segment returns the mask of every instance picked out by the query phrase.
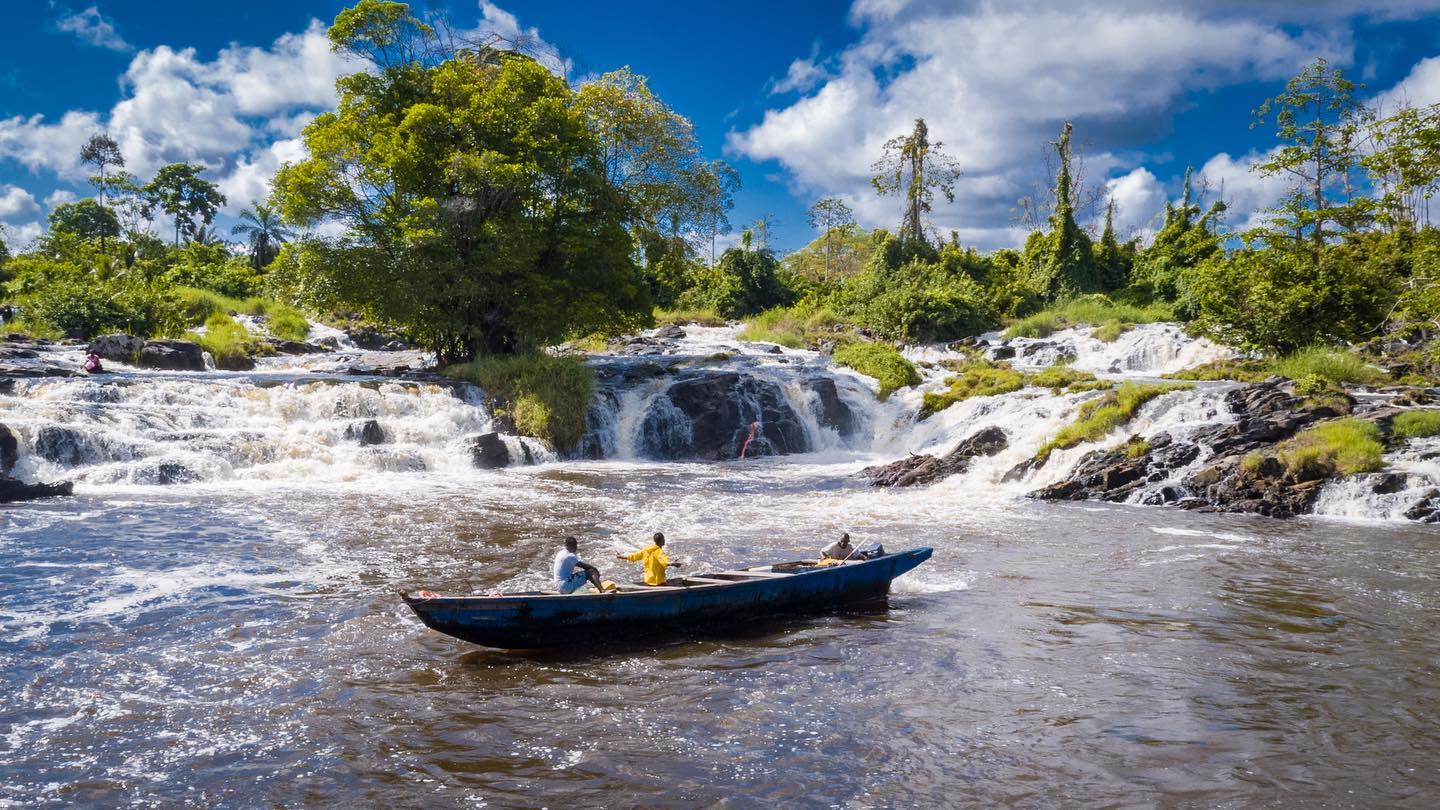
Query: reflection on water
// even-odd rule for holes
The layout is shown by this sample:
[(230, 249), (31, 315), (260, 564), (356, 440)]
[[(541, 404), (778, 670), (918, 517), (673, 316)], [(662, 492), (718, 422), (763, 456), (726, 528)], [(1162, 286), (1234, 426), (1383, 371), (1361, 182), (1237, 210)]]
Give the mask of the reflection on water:
[[(1170, 510), (1037, 504), (969, 492), (873, 492), (829, 466), (768, 461), (750, 466), (598, 464), (466, 476), (378, 475), (362, 483), (110, 489), (0, 513), (0, 804), (285, 805), (342, 803), (451, 806), (800, 804), (805, 806), (1257, 804), (1421, 804), (1440, 787), (1433, 759), (1439, 746), (1440, 550), (1434, 530), (1194, 515)], [(642, 645), (518, 654), (476, 648), (424, 629), (393, 594), (419, 585), (449, 592), (543, 586), (557, 536), (575, 532), (609, 577), (629, 572), (610, 555), (663, 528), (675, 555), (716, 567), (805, 556), (842, 528), (893, 549), (932, 544), (937, 553), (883, 601), (842, 612)]]

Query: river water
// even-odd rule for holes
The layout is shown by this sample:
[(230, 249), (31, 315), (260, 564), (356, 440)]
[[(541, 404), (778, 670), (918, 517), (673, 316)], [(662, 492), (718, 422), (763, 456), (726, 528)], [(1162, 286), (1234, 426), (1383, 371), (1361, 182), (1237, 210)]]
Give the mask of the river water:
[[(1075, 806), (1432, 805), (1440, 790), (1440, 636), (1440, 531), (1402, 521), (1322, 517), (1286, 522), (1127, 505), (1033, 503), (987, 468), (921, 490), (873, 490), (853, 473), (904, 444), (885, 417), (904, 403), (876, 406), (870, 446), (737, 462), (563, 461), (484, 472), (446, 463), (440, 436), (483, 430), (488, 420), (422, 389), (232, 378), (230, 399), (195, 396), (188, 381), (155, 377), (130, 394), (95, 397), (74, 381), (12, 397), (0, 414), (31, 443), (38, 412), (53, 424), (99, 424), (74, 498), (9, 507), (0, 518), (0, 805), (260, 806), (341, 803), (475, 807), (590, 805), (730, 806)], [(642, 645), (523, 654), (484, 650), (426, 630), (396, 598), (396, 589), (422, 587), (448, 593), (542, 586), (558, 535), (574, 533), (609, 577), (629, 573), (613, 556), (658, 529), (671, 537), (671, 553), (702, 569), (804, 557), (842, 530), (893, 548), (933, 545), (934, 559), (899, 580), (887, 601), (826, 615)], [(327, 437), (326, 419), (378, 413), (411, 465), (367, 456)], [(936, 424), (1034, 422), (1040, 435), (1070, 407), (1064, 398), (955, 412)], [(1170, 429), (1216, 417), (1203, 390), (1141, 415)], [(160, 486), (138, 471), (154, 468), (156, 436), (169, 435), (196, 480)], [(934, 423), (908, 434), (913, 446), (943, 439)], [(285, 454), (265, 443), (277, 423), (289, 424)], [(205, 420), (206, 403), (226, 416), (226, 434)], [(326, 398), (346, 404), (327, 417), (314, 403)], [(104, 419), (86, 408), (108, 399)]]

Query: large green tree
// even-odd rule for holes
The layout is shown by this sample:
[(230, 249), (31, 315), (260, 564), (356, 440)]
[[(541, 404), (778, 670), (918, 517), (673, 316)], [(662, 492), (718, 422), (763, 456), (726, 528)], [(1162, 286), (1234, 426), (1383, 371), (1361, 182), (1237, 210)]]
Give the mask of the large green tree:
[(650, 319), (650, 300), (627, 227), (627, 200), (608, 174), (602, 143), (568, 84), (525, 55), (478, 45), (451, 46), (404, 4), (366, 0), (338, 15), (328, 34), (335, 49), (369, 60), (372, 69), (340, 78), (338, 110), (319, 116), (303, 131), (309, 157), (278, 172), (273, 197), (287, 220), (304, 226), (333, 223), (343, 230), (336, 238), (311, 237), (295, 246), (290, 268), (302, 293), (319, 303), (352, 305), (380, 319), (402, 325), (429, 342), (443, 361), (463, 360), (483, 352), (512, 352), (580, 333), (636, 326)]
[(177, 247), (182, 237), (193, 238), (200, 227), (210, 225), (221, 207), (226, 203), (226, 198), (213, 183), (199, 176), (206, 168), (197, 164), (176, 163), (163, 166), (144, 188), (146, 203), (146, 216), (152, 216), (157, 209), (170, 217), (175, 222), (174, 243)]
[(116, 237), (120, 232), (120, 225), (114, 212), (98, 204), (95, 199), (87, 198), (75, 202), (56, 205), (49, 214), (47, 219), (50, 231), (55, 234), (65, 234), (84, 240), (103, 240)]

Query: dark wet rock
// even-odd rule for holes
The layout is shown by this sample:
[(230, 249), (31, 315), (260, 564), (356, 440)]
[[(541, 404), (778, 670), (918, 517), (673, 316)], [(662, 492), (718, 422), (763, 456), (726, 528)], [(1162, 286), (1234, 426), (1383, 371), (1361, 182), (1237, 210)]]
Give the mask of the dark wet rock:
[(25, 378), (44, 378), (75, 377), (84, 376), (83, 372), (77, 369), (51, 365), (31, 366), (21, 366), (12, 364), (0, 363), (0, 377)]
[(85, 460), (84, 443), (79, 434), (71, 429), (53, 425), (42, 428), (37, 435), (34, 448), (34, 453), (47, 460), (67, 467), (79, 465)]
[(6, 476), (0, 476), (0, 503), (7, 503), (34, 500), (44, 498), (62, 496), (68, 496), (73, 494), (73, 482), (68, 481), (53, 483), (28, 483)]
[(659, 355), (665, 352), (667, 345), (663, 340), (649, 337), (637, 336), (626, 336), (607, 340), (607, 351), (621, 356), (638, 356)]
[(322, 349), (334, 350), (341, 348), (341, 343), (337, 336), (332, 335), (319, 338), (314, 343)]
[(0, 347), (0, 359), (34, 359), (40, 356), (39, 352), (34, 349), (16, 346), (18, 347)]
[(499, 433), (491, 432), (475, 436), (470, 443), (470, 450), (472, 461), (475, 467), (482, 469), (493, 469), (507, 467), (511, 461), (509, 449)]
[[(743, 447), (747, 457), (800, 453), (810, 449), (804, 425), (777, 383), (736, 372), (697, 368), (682, 371), (664, 395), (655, 398), (647, 410), (642, 425), (642, 450), (647, 457), (667, 459), (693, 458), (722, 460), (738, 458)], [(757, 424), (754, 435), (746, 448), (752, 424)]]
[(158, 485), (165, 486), (198, 482), (202, 478), (197, 472), (180, 462), (172, 460), (162, 460), (135, 471), (133, 477), (136, 483), (148, 485)]
[(840, 396), (834, 379), (829, 377), (818, 377), (803, 381), (802, 387), (816, 394), (817, 420), (821, 427), (833, 429), (843, 438), (848, 438), (856, 433), (858, 421), (853, 411)]
[(999, 427), (988, 427), (965, 439), (944, 456), (939, 458), (929, 455), (914, 455), (886, 465), (866, 468), (860, 474), (867, 477), (873, 486), (900, 487), (933, 483), (946, 477), (964, 472), (975, 457), (995, 455), (1008, 447), (1008, 437)]
[[(1186, 442), (1177, 442), (1167, 433), (1160, 433), (1141, 445), (1135, 440), (1110, 449), (1094, 451), (1082, 457), (1066, 479), (1031, 493), (1031, 497), (1047, 500), (1100, 500), (1114, 502), (1125, 501), (1148, 485), (1166, 481), (1176, 471), (1195, 461), (1201, 451), (1200, 446)], [(1178, 500), (1185, 494), (1179, 490), (1163, 495), (1158, 494), (1174, 487), (1164, 487), (1159, 491), (1147, 495), (1143, 502), (1171, 503)]]
[(1391, 473), (1381, 473), (1370, 477), (1370, 483), (1371, 491), (1376, 494), (1392, 494), (1405, 490), (1408, 478), (1403, 474)]
[(1433, 488), (1426, 491), (1419, 500), (1404, 513), (1407, 519), (1424, 523), (1435, 523), (1440, 522), (1440, 489)]
[(8, 475), (19, 459), (18, 445), (18, 437), (5, 425), (0, 422), (0, 476)]
[(652, 333), (654, 338), (665, 340), (676, 340), (686, 338), (686, 333), (684, 329), (677, 325), (672, 324), (658, 328)]
[(137, 365), (145, 368), (175, 371), (206, 371), (203, 349), (197, 344), (188, 341), (172, 340), (151, 340), (145, 342), (139, 353)]
[(1016, 355), (1015, 347), (1002, 343), (988, 347), (985, 352), (987, 359), (994, 361), (1013, 359)]
[(363, 446), (380, 445), (388, 442), (387, 434), (375, 419), (370, 419), (347, 426), (344, 433), (344, 438), (349, 440), (356, 441)]
[[(305, 342), (271, 338), (264, 341), (276, 354), (287, 355), (302, 355), (327, 352), (328, 347)], [(338, 340), (331, 338), (332, 343), (338, 345)], [(335, 348), (334, 344), (328, 348)]]
[(88, 351), (96, 354), (105, 360), (133, 365), (137, 365), (139, 357), (146, 341), (136, 336), (118, 333), (98, 337), (89, 344)]

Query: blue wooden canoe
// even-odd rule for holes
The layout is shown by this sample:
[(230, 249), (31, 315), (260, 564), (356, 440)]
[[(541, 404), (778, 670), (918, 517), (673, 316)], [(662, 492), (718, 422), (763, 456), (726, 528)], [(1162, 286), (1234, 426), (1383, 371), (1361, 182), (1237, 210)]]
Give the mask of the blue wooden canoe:
[(867, 560), (823, 567), (791, 563), (683, 577), (664, 587), (622, 586), (620, 592), (604, 594), (589, 593), (569, 595), (530, 593), (489, 596), (447, 596), (418, 592), (401, 592), (402, 598), (429, 628), (470, 642), (496, 648), (523, 649), (597, 642), (649, 634), (707, 629), (756, 617), (827, 610), (845, 603), (887, 595), (892, 580), (931, 558), (932, 548), (924, 547)]

